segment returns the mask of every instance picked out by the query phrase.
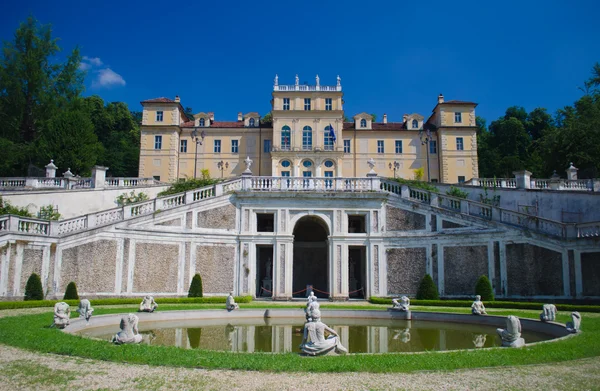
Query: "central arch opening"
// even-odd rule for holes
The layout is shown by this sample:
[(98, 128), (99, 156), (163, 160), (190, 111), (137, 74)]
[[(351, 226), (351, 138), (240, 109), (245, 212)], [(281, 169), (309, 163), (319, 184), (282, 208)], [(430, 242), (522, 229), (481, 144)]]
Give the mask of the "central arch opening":
[(296, 224), (293, 231), (294, 239), (293, 262), (293, 297), (306, 297), (307, 291), (305, 290), (309, 284), (312, 286), (316, 296), (322, 298), (327, 298), (331, 295), (329, 294), (328, 241), (328, 229), (326, 224), (321, 218), (314, 216), (304, 216)]

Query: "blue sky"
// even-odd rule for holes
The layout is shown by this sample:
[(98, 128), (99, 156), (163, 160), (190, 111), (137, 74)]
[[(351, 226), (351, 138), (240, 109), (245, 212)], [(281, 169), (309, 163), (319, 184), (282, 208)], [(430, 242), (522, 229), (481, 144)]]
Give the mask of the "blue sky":
[(18, 24), (32, 14), (41, 22), (52, 24), (54, 35), (65, 52), (79, 45), (89, 67), (85, 95), (98, 94), (107, 101), (125, 101), (132, 110), (141, 110), (140, 100), (179, 95), (184, 106), (191, 106), (195, 112), (214, 111), (217, 120), (235, 120), (237, 112), (257, 111), (262, 115), (269, 111), (273, 79), (278, 73), (280, 84), (293, 84), (296, 73), (304, 83), (314, 84), (317, 73), (322, 84), (335, 84), (336, 74), (341, 76), (347, 117), (362, 112), (388, 114), (389, 121), (401, 121), (403, 114), (415, 112), (428, 116), (435, 104), (437, 95), (442, 92), (446, 98), (479, 102), (477, 114), (487, 119), (488, 123), (502, 115), (507, 107), (518, 104), (529, 110), (543, 106), (551, 112), (575, 101), (583, 94), (579, 90), (595, 62), (600, 62), (600, 1), (499, 1), (450, 1), (312, 1), (292, 2), (210, 1), (111, 1), (91, 2), (74, 1), (11, 1), (3, 5), (0, 17), (0, 39), (11, 40)]

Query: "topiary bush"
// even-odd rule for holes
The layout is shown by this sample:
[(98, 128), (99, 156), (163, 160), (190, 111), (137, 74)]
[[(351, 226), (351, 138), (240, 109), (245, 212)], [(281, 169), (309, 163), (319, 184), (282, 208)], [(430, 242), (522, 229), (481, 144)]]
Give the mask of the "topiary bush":
[(35, 300), (43, 300), (44, 298), (42, 283), (39, 275), (33, 272), (27, 281), (25, 289), (25, 294), (24, 301)]
[(439, 300), (439, 294), (436, 286), (433, 281), (432, 277), (427, 273), (423, 278), (418, 289), (416, 299), (421, 300)]
[(493, 290), (490, 281), (487, 276), (483, 275), (478, 279), (475, 288), (475, 294), (481, 296), (481, 301), (494, 301), (495, 299)]
[(79, 300), (77, 289), (75, 282), (71, 281), (67, 286), (63, 299), (64, 300)]
[(203, 297), (203, 293), (202, 280), (200, 274), (195, 274), (190, 285), (190, 287), (188, 293), (188, 297)]

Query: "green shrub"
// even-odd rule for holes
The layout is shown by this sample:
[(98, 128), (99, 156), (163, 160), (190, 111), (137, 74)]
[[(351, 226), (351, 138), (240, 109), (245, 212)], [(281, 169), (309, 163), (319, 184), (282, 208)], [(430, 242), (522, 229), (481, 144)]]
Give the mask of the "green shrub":
[(468, 197), (468, 192), (462, 190), (456, 187), (451, 186), (449, 190), (447, 190), (446, 194), (450, 196), (458, 198), (465, 199)]
[(410, 187), (422, 189), (424, 190), (438, 193), (439, 189), (436, 187), (427, 182), (424, 182), (415, 180), (411, 180), (400, 178), (387, 178), (388, 180), (397, 182), (403, 185), (406, 185)]
[(40, 278), (38, 274), (32, 273), (27, 281), (25, 290), (25, 294), (24, 301), (35, 300), (43, 300), (44, 297), (42, 283)]
[(135, 191), (131, 191), (128, 195), (128, 193), (124, 193), (118, 196), (115, 201), (116, 202), (118, 206), (124, 206), (130, 204), (144, 201), (149, 199), (148, 195), (142, 192), (135, 194)]
[(423, 278), (419, 287), (416, 298), (419, 300), (439, 300), (439, 294), (436, 286), (433, 281), (432, 277), (427, 273)]
[(59, 220), (61, 216), (59, 212), (58, 213), (58, 208), (56, 208), (52, 205), (46, 205), (48, 206), (44, 206), (40, 207), (40, 209), (38, 213), (38, 218), (48, 220)]
[(159, 197), (173, 194), (185, 192), (191, 190), (200, 188), (212, 185), (220, 181), (219, 180), (204, 177), (206, 174), (203, 170), (202, 173), (203, 179), (191, 179), (187, 178), (185, 179), (181, 179), (177, 182), (173, 184), (167, 189), (157, 194)]
[(79, 299), (76, 283), (72, 281), (67, 285), (66, 290), (63, 299), (64, 300), (77, 300)]
[(475, 294), (481, 296), (481, 301), (494, 301), (495, 297), (494, 298), (494, 293), (490, 282), (487, 276), (483, 275), (478, 279), (475, 288)]
[(202, 280), (200, 274), (195, 274), (190, 285), (189, 291), (188, 293), (188, 297), (203, 297), (203, 293)]
[(33, 217), (28, 211), (26, 208), (17, 207), (12, 205), (7, 201), (3, 201), (2, 197), (0, 195), (0, 215), (10, 214), (25, 217)]

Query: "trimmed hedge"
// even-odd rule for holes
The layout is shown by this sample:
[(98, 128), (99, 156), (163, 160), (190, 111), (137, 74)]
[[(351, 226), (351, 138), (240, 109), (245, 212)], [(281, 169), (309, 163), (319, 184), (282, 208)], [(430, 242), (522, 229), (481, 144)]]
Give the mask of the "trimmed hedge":
[(439, 300), (439, 293), (437, 288), (432, 278), (428, 273), (423, 278), (418, 289), (417, 295), (417, 299), (426, 300)]
[(195, 297), (203, 297), (203, 287), (202, 280), (200, 274), (197, 273), (193, 276), (188, 293), (188, 297), (192, 298)]
[(475, 288), (475, 294), (481, 296), (481, 301), (494, 301), (495, 299), (493, 290), (490, 282), (487, 276), (483, 275), (478, 279)]
[(76, 283), (72, 281), (67, 285), (63, 299), (66, 300), (77, 300), (79, 299)]
[[(544, 303), (526, 302), (494, 301), (489, 302), (483, 302), (486, 308), (514, 309), (537, 310), (541, 310)], [(473, 302), (472, 300), (425, 300), (411, 299), (411, 305), (420, 306), (458, 307), (470, 308)], [(583, 305), (561, 304), (556, 304), (557, 310), (561, 311), (600, 312), (600, 305)], [(372, 297), (368, 299), (372, 304), (392, 305), (392, 298), (376, 297)]]
[[(36, 300), (34, 301), (12, 301), (0, 302), (0, 310), (25, 308), (48, 307), (52, 307), (58, 302), (64, 301), (71, 306), (78, 306), (79, 300)], [(214, 297), (190, 298), (156, 298), (155, 301), (159, 304), (183, 304), (187, 303), (210, 304), (225, 304), (227, 298), (223, 296), (216, 296)], [(125, 305), (132, 304), (139, 305), (142, 300), (141, 296), (140, 298), (123, 298), (101, 299), (91, 299), (92, 305)], [(249, 303), (253, 300), (252, 296), (240, 296), (235, 298), (236, 303)]]
[(33, 272), (28, 279), (26, 283), (24, 298), (25, 301), (43, 300), (44, 298), (42, 283), (39, 275)]

